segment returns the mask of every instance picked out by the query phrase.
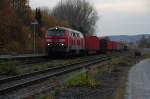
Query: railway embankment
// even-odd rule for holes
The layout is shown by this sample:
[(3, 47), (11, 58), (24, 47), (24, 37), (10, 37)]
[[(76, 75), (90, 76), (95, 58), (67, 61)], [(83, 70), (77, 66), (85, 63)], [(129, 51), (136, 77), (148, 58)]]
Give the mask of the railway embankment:
[[(56, 84), (57, 86), (54, 90), (47, 93), (48, 94), (43, 93), (39, 95), (30, 97), (30, 98), (41, 99), (101, 99), (125, 99), (125, 94), (128, 72), (132, 66), (141, 60), (147, 57), (148, 57), (148, 55), (140, 56), (135, 56), (133, 52), (129, 52), (131, 53), (126, 53), (116, 57), (112, 57), (112, 59), (106, 62), (105, 62), (98, 64), (87, 70), (83, 69), (82, 71), (73, 73), (65, 76), (61, 78), (55, 79)], [(63, 80), (63, 84), (62, 82)]]
[[(21, 67), (19, 67), (24, 69), (24, 65), (28, 65), (30, 67), (25, 67), (29, 69), (27, 71), (33, 68), (38, 67), (36, 65), (40, 66), (40, 68), (32, 71), (27, 72), (23, 74), (18, 74), (13, 77), (4, 78), (6, 77), (0, 79), (2, 91), (1, 89), (0, 92), (2, 96), (2, 97), (7, 98), (11, 97), (11, 99), (18, 99), (22, 98), (29, 99), (80, 99), (100, 99), (98, 98), (107, 99), (123, 99), (124, 97), (125, 90), (127, 79), (128, 72), (129, 70), (133, 65), (141, 60), (150, 56), (149, 54), (147, 54), (140, 56), (135, 56), (135, 53), (131, 52), (126, 52), (122, 53), (116, 53), (105, 55), (100, 55), (83, 57), (79, 57), (74, 59), (56, 60), (42, 61), (38, 62), (39, 60), (33, 62), (31, 61), (23, 63), (23, 65), (21, 61)], [(53, 61), (55, 62), (53, 63), (60, 63), (51, 67)], [(17, 63), (13, 63), (14, 65)], [(41, 68), (43, 67), (44, 69)], [(5, 94), (7, 95), (2, 95)]]
[(55, 87), (55, 83), (50, 83), (49, 80), (53, 78), (57, 78), (59, 76), (64, 75), (71, 72), (75, 71), (80, 70), (83, 68), (87, 68), (93, 65), (94, 64), (96, 64), (109, 59), (108, 58), (108, 57), (100, 55), (95, 55), (97, 56), (89, 56), (85, 57), (79, 61), (79, 60), (74, 63), (67, 64), (65, 65), (48, 68), (44, 70), (36, 71), (31, 73), (27, 73), (22, 75), (19, 75), (11, 77), (0, 79), (0, 98), (7, 99), (7, 98), (14, 99), (18, 99), (32, 95), (37, 94), (35, 93), (40, 93), (46, 90), (50, 90)]

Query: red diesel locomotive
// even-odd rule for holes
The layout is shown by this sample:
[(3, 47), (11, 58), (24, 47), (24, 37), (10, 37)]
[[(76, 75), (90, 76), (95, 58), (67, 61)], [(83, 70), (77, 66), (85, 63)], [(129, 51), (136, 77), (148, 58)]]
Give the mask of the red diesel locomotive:
[(67, 54), (70, 53), (74, 53), (78, 54), (82, 51), (85, 50), (85, 42), (83, 34), (81, 32), (73, 30), (68, 28), (60, 27), (56, 27), (48, 29), (46, 37), (46, 43), (48, 55), (58, 52)]

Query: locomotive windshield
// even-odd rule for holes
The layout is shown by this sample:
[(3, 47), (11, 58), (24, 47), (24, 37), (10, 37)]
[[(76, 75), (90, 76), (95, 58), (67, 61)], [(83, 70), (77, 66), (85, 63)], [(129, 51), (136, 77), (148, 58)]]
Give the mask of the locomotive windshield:
[(64, 36), (65, 31), (63, 30), (58, 29), (54, 29), (52, 30), (48, 30), (48, 36)]

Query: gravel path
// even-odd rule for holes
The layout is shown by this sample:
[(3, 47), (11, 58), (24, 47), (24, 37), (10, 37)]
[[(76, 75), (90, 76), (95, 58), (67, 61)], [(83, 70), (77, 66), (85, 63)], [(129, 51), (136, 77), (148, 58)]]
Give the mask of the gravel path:
[(144, 60), (137, 64), (131, 69), (129, 73), (128, 84), (127, 91), (127, 95), (126, 99), (150, 99), (150, 59), (145, 59), (147, 60)]

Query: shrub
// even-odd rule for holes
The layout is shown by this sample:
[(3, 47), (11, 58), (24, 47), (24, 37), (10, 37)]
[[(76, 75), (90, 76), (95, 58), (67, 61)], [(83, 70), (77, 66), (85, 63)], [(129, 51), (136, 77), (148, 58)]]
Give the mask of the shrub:
[(119, 58), (115, 58), (117, 59), (112, 59), (111, 63), (110, 64), (119, 66), (122, 65), (120, 66), (124, 66), (128, 65), (128, 63), (125, 59)]
[(120, 72), (121, 68), (124, 66), (128, 66), (129, 64), (127, 60), (123, 58), (115, 58), (110, 61), (108, 66), (107, 67), (107, 68), (109, 72), (109, 73), (114, 72)]
[(47, 99), (47, 97), (45, 96), (41, 96), (36, 99)]
[(19, 50), (20, 46), (19, 42), (15, 41), (11, 41), (10, 43), (5, 46), (5, 48), (6, 48), (8, 52), (17, 52)]
[(68, 87), (79, 86), (83, 86), (94, 87), (96, 85), (96, 81), (87, 73), (84, 72), (84, 73), (75, 74), (71, 76), (67, 79), (66, 78), (65, 85)]
[(56, 96), (60, 95), (61, 89), (59, 88), (55, 88), (57, 89), (53, 90), (51, 94), (53, 95), (51, 96)]
[(6, 62), (1, 62), (0, 65), (0, 72), (4, 74), (11, 75), (16, 75), (20, 73), (19, 69), (17, 67), (17, 63), (14, 61), (10, 61)]

